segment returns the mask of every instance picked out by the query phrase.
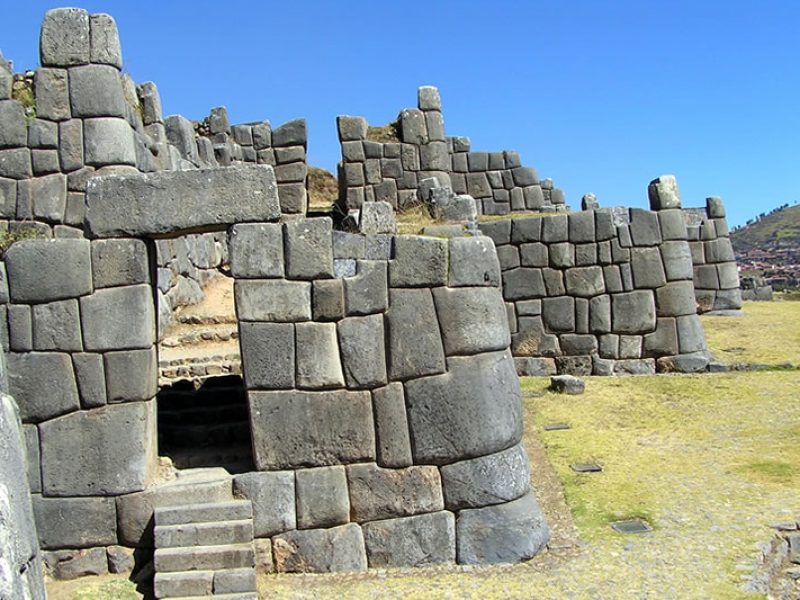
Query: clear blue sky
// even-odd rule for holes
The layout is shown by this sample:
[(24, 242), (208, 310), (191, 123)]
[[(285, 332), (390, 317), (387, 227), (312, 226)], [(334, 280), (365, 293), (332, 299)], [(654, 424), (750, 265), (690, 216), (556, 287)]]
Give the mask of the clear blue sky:
[[(800, 17), (800, 1), (606, 1), (492, 2), (448, 1), (186, 2), (141, 0), (136, 2), (83, 2), (84, 9), (113, 14), (120, 29), (125, 67), (138, 83), (152, 79), (159, 87), (165, 114), (180, 113), (192, 119), (202, 119), (213, 106), (226, 105), (234, 122), (268, 119), (275, 125), (296, 117), (306, 117), (310, 129), (309, 162), (333, 170), (340, 155), (334, 123), (337, 114), (363, 115), (373, 124), (387, 123), (404, 107), (415, 106), (418, 85), (433, 84), (441, 90), (447, 134), (470, 136), (474, 150), (516, 149), (524, 160), (565, 190), (574, 209), (585, 191), (596, 193), (602, 205), (645, 206), (647, 181), (663, 173), (677, 175), (685, 206), (701, 205), (708, 194), (724, 197), (732, 226), (781, 204), (800, 200), (800, 53), (796, 32)], [(38, 65), (38, 35), (41, 16), (58, 2), (3, 0), (0, 48), (18, 71)]]

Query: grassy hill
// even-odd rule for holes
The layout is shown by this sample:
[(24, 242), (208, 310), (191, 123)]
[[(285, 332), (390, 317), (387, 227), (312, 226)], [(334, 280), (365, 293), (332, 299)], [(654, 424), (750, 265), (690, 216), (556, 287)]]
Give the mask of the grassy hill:
[(738, 230), (731, 233), (731, 240), (735, 250), (739, 253), (758, 248), (765, 250), (781, 247), (800, 247), (800, 205), (794, 205), (777, 210)]

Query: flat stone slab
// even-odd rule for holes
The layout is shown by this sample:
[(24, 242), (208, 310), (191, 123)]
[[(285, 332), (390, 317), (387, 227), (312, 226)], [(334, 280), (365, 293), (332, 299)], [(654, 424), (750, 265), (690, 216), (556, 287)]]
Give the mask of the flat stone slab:
[(574, 471), (578, 473), (590, 473), (601, 472), (602, 468), (600, 465), (592, 463), (576, 463), (569, 466)]
[(93, 178), (87, 188), (86, 205), (86, 222), (88, 234), (95, 238), (132, 236), (141, 237), (164, 235), (184, 230), (232, 225), (236, 223), (272, 221), (281, 216), (277, 186), (273, 169), (267, 164), (187, 171), (162, 172), (139, 175), (118, 175)]
[(652, 531), (652, 527), (645, 521), (641, 519), (630, 519), (613, 522), (610, 524), (611, 528), (619, 533), (627, 534), (644, 533)]

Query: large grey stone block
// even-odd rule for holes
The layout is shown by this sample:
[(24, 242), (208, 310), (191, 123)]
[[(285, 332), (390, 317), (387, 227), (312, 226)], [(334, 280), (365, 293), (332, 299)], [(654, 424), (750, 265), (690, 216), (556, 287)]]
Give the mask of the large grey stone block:
[(679, 349), (682, 354), (698, 352), (708, 350), (702, 325), (698, 316), (694, 314), (692, 315), (678, 317), (676, 320), (679, 343)]
[(82, 349), (80, 320), (77, 300), (69, 299), (43, 304), (33, 305), (32, 310), (33, 334), (33, 345), (35, 350), (79, 351)]
[(36, 111), (37, 117), (54, 121), (63, 121), (69, 119), (71, 115), (67, 70), (63, 69), (41, 68), (36, 71), (34, 78), (34, 85), (36, 100)]
[[(90, 165), (100, 167), (107, 165), (136, 165), (136, 153), (133, 135), (133, 131), (124, 119), (109, 117), (84, 119), (84, 140), (85, 162)], [(119, 209), (122, 202), (114, 208)]]
[(388, 308), (387, 261), (377, 261), (357, 260), (357, 273), (353, 276), (343, 278), (346, 311), (348, 315), (365, 315), (383, 312)]
[(92, 291), (90, 246), (88, 240), (66, 239), (56, 240), (30, 240), (17, 242), (8, 249), (5, 256), (6, 269), (8, 273), (10, 298), (13, 302), (38, 303), (70, 298), (88, 294)]
[(43, 66), (69, 66), (89, 63), (91, 55), (90, 50), (90, 21), (88, 12), (84, 9), (74, 8), (60, 8), (50, 10), (46, 13), (43, 21), (40, 36), (40, 59)]
[(449, 266), (449, 279), (448, 284), (453, 287), (472, 286), (499, 286), (501, 282), (500, 266), (493, 242), (487, 236), (476, 236), (474, 237), (459, 237), (451, 238), (449, 242), (450, 257)]
[(281, 225), (277, 223), (239, 223), (230, 228), (229, 245), (231, 273), (235, 278), (260, 278), (283, 277), (283, 231)]
[(135, 402), (103, 407), (89, 411), (78, 411), (40, 424), (43, 493), (49, 496), (92, 496), (125, 494), (142, 490), (148, 485), (154, 472), (156, 453), (156, 424), (155, 401)]
[(138, 176), (117, 176), (92, 179), (87, 188), (87, 225), (89, 233), (95, 237), (136, 237), (166, 234), (199, 227), (229, 225), (242, 222), (263, 222), (278, 219), (280, 212), (277, 186), (272, 168), (264, 165), (244, 165), (227, 168), (151, 173)]
[(267, 280), (239, 280), (235, 282), (234, 291), (238, 318), (243, 321), (264, 321), (285, 322), (306, 321), (311, 319), (311, 283), (303, 281)]
[(664, 286), (656, 290), (656, 302), (657, 316), (661, 317), (668, 316), (676, 316), (696, 314), (697, 310), (697, 306), (694, 293), (694, 287), (692, 281), (677, 281), (668, 283)]
[(542, 304), (542, 315), (544, 323), (548, 331), (553, 332), (570, 332), (575, 330), (575, 301), (572, 297), (564, 296), (559, 297), (544, 298)]
[(104, 355), (104, 367), (106, 380), (107, 402), (112, 403), (149, 400), (157, 395), (158, 387), (158, 371), (155, 347), (143, 350), (132, 350), (117, 352), (109, 352)]
[(91, 117), (117, 117), (124, 118), (126, 114), (126, 106), (119, 70), (111, 65), (92, 64), (70, 68), (68, 76), (69, 80), (70, 98), (73, 116), (82, 118)]
[(414, 457), (417, 463), (441, 464), (497, 452), (518, 443), (522, 433), (521, 403), (519, 383), (510, 352), (495, 352), (468, 357), (456, 357), (448, 359), (448, 372), (442, 375), (418, 378), (405, 384), (406, 400)]
[(666, 277), (668, 281), (683, 280), (691, 280), (693, 276), (693, 262), (689, 243), (685, 241), (667, 241), (662, 243), (661, 247), (661, 251)]
[(443, 239), (420, 236), (404, 236), (395, 237), (395, 260), (390, 262), (389, 273), (390, 286), (395, 287), (410, 287), (443, 285), (447, 283), (448, 263), (448, 241)]
[(302, 529), (337, 526), (350, 521), (350, 507), (345, 466), (338, 465), (334, 466), (298, 470), (295, 475), (296, 484), (297, 528)]
[(363, 529), (368, 559), (370, 568), (420, 567), (436, 564), (455, 562), (455, 520), (452, 513), (444, 511), (434, 513), (377, 521), (364, 524)]
[(102, 289), (80, 299), (80, 306), (84, 345), (86, 350), (93, 351), (136, 349), (147, 349), (155, 343), (155, 313), (152, 291), (149, 285), (137, 285)]
[(678, 185), (674, 175), (662, 175), (649, 183), (648, 188), (648, 196), (651, 210), (658, 211), (666, 209), (681, 209), (681, 200)]
[(658, 318), (656, 328), (654, 332), (644, 336), (642, 352), (644, 357), (653, 357), (658, 358), (664, 356), (670, 356), (679, 353), (679, 348), (677, 334), (676, 323), (673, 318)]
[(9, 148), (26, 146), (28, 141), (28, 129), (25, 110), (22, 104), (16, 100), (0, 100), (0, 148)]
[(305, 119), (295, 119), (284, 124), (272, 131), (272, 145), (275, 147), (300, 146), (305, 147), (307, 142), (307, 128)]
[(43, 497), (36, 495), (33, 499), (33, 505), (41, 547), (45, 549), (60, 549), (65, 548), (76, 549), (110, 545), (117, 543), (115, 499), (98, 497), (76, 498), (57, 498)]
[(641, 248), (637, 247), (632, 250), (631, 255), (631, 266), (633, 274), (633, 281), (636, 288), (657, 288), (665, 284), (667, 280), (666, 275), (661, 257), (661, 253), (657, 247), (649, 247)]
[(523, 268), (510, 269), (504, 272), (502, 277), (503, 283), (503, 293), (506, 300), (511, 301), (523, 300), (533, 298), (540, 298), (548, 294), (547, 293), (541, 269), (536, 268)]
[(401, 112), (399, 117), (402, 142), (418, 145), (425, 144), (429, 141), (425, 118), (423, 112), (417, 109), (406, 109)]
[(643, 209), (635, 208), (630, 208), (630, 223), (629, 228), (632, 241), (635, 246), (653, 246), (659, 244), (662, 240), (660, 226), (657, 213)]
[(289, 389), (295, 386), (295, 333), (293, 324), (284, 323), (241, 322), (239, 326), (243, 373), (248, 389)]
[(340, 141), (344, 142), (353, 141), (359, 141), (367, 138), (367, 121), (362, 117), (357, 117), (341, 115), (337, 117), (337, 127)]
[(377, 463), (383, 467), (401, 468), (410, 466), (413, 462), (404, 397), (403, 385), (397, 381), (385, 387), (373, 390), (373, 403), (375, 422), (377, 446)]
[(142, 240), (128, 239), (111, 239), (109, 240), (96, 240), (91, 243), (92, 267), (93, 284), (95, 288), (101, 288), (149, 283), (149, 267), (147, 249), (145, 244)]
[[(484, 222), (479, 223), (478, 226), (483, 235), (487, 236), (492, 239), (492, 240), (497, 247), (511, 242), (512, 228), (512, 222), (511, 218), (506, 220), (503, 220)], [(516, 227), (517, 221), (513, 221)]]
[(553, 215), (542, 219), (541, 241), (548, 243), (554, 243), (567, 242), (569, 238), (568, 221), (567, 215)]
[(333, 256), (332, 221), (324, 216), (319, 218), (303, 219), (284, 224), (285, 229), (286, 269), (287, 277), (298, 279), (308, 279), (333, 277)]
[(659, 212), (658, 217), (661, 229), (662, 240), (687, 240), (687, 229), (683, 211), (679, 209), (668, 209)]
[(497, 350), (503, 350), (510, 345), (510, 336), (506, 311), (501, 292), (498, 288), (483, 287), (479, 288), (446, 288), (442, 287), (433, 291), (445, 352), (448, 356), (455, 355), (472, 354)]
[(400, 380), (445, 372), (445, 358), (433, 299), (430, 289), (391, 289), (390, 294), (390, 307), (386, 314), (386, 324), (388, 328), (389, 373), (391, 380)]
[(367, 561), (362, 530), (358, 525), (352, 523), (328, 529), (315, 529), (291, 531), (273, 538), (273, 555), (277, 572), (342, 572), (363, 571), (367, 569)]
[(440, 467), (446, 508), (450, 510), (459, 510), (465, 508), (476, 508), (515, 500), (528, 492), (530, 479), (530, 465), (523, 445), (519, 444), (511, 448), (497, 453), (447, 465)]
[(30, 213), (23, 215), (27, 217), (31, 216), (40, 220), (52, 223), (60, 223), (64, 220), (67, 198), (67, 178), (62, 174), (50, 174), (33, 179), (20, 181), (18, 185), (18, 213), (20, 208), (24, 205), (26, 213), (30, 208)]
[[(40, 447), (38, 429), (36, 425), (22, 425), (22, 431), (24, 439), (25, 449), (27, 484), (30, 488), (30, 492), (36, 494), (41, 493), (41, 470)], [(13, 468), (16, 466), (10, 456), (6, 456), (6, 460), (9, 464), (9, 468)], [(9, 440), (13, 439), (9, 433), (2, 439)], [(18, 414), (12, 421), (16, 421), (19, 419)]]
[(344, 288), (342, 280), (336, 279), (328, 280), (324, 279), (314, 281), (312, 285), (312, 305), (313, 319), (316, 321), (336, 321), (344, 317), (345, 313), (344, 300)]
[(565, 273), (565, 282), (567, 293), (573, 296), (589, 298), (603, 294), (606, 291), (602, 268), (598, 266), (591, 266), (587, 267), (579, 267), (567, 269)]
[(331, 391), (319, 392), (285, 391), (275, 392), (249, 392), (250, 412), (255, 463), (259, 470), (313, 466), (322, 466), (361, 461), (373, 461), (375, 457), (375, 442), (370, 392)]
[(299, 323), (295, 326), (296, 346), (296, 384), (298, 388), (314, 389), (344, 387), (344, 381), (337, 340), (337, 326), (333, 323)]
[(297, 527), (296, 512), (295, 474), (291, 471), (272, 471), (268, 472), (251, 472), (234, 476), (234, 490), (237, 495), (245, 497), (252, 502), (253, 510), (254, 535), (258, 538), (269, 537)]
[(21, 354), (12, 352), (8, 356), (8, 375), (9, 391), (18, 403), (21, 418), (25, 422), (40, 422), (79, 409), (79, 401), (75, 379), (69, 355), (65, 353), (37, 352)]
[(98, 353), (74, 353), (72, 359), (82, 408), (95, 408), (106, 404), (106, 380), (103, 359), (103, 355)]
[(593, 211), (583, 211), (570, 214), (568, 217), (569, 241), (573, 243), (587, 243), (595, 241), (595, 215)]
[(194, 164), (199, 163), (199, 153), (193, 125), (189, 120), (181, 115), (170, 115), (164, 121), (166, 137), (171, 145), (171, 149), (176, 150), (182, 158)]
[(345, 379), (348, 387), (357, 389), (372, 388), (386, 384), (387, 379), (384, 328), (382, 315), (360, 317), (351, 317), (341, 320), (338, 324), (338, 336)]
[(100, 13), (90, 15), (90, 59), (92, 63), (97, 63), (113, 65), (118, 68), (122, 68), (122, 57), (117, 27), (113, 17), (107, 14)]
[(614, 333), (622, 333), (639, 334), (654, 331), (656, 323), (656, 310), (654, 296), (651, 291), (641, 290), (612, 295), (612, 321)]
[(373, 464), (347, 465), (347, 477), (350, 499), (350, 510), (352, 518), (358, 522), (363, 522), (444, 510), (444, 505), (439, 470), (433, 466), (416, 466), (400, 469), (385, 469)]
[(459, 564), (489, 564), (521, 561), (535, 556), (548, 542), (550, 535), (548, 526), (532, 492), (521, 498), (508, 503), (479, 509), (466, 509), (460, 512), (457, 521), (457, 556)]

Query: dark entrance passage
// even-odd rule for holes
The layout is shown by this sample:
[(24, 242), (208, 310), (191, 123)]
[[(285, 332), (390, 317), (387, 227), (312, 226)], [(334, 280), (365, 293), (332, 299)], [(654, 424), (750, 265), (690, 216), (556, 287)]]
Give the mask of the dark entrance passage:
[(201, 467), (223, 467), (232, 473), (240, 473), (254, 470), (247, 400), (242, 378), (237, 376), (207, 378), (197, 390), (190, 381), (181, 381), (172, 386), (162, 388), (157, 396), (159, 456), (169, 456), (178, 469)]

